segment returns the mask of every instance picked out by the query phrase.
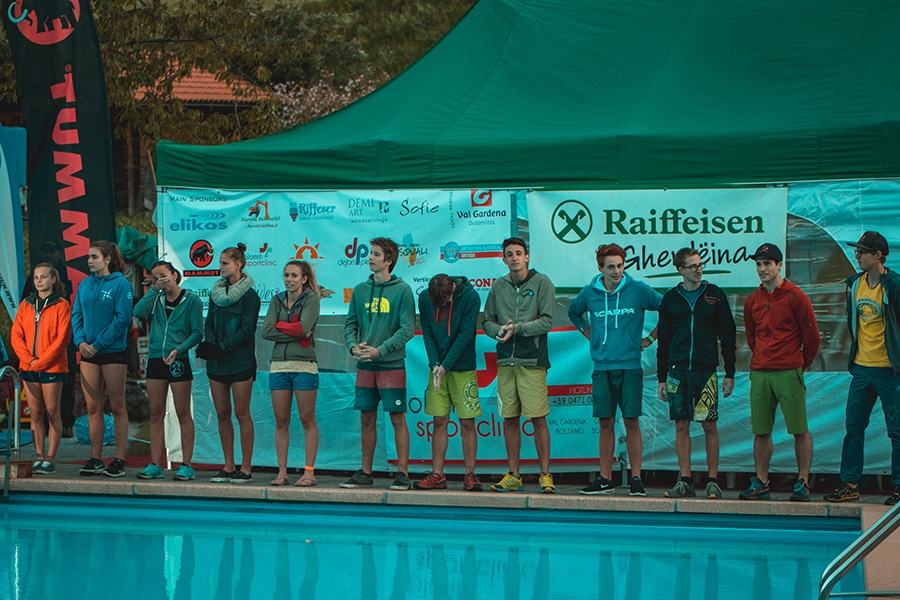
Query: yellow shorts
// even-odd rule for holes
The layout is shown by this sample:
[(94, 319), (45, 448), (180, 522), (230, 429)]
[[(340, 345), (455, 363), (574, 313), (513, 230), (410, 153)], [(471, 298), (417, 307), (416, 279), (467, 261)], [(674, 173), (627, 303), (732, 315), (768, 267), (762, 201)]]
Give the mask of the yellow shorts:
[(447, 371), (444, 375), (439, 389), (435, 392), (433, 384), (433, 373), (429, 374), (426, 398), (425, 413), (430, 416), (449, 416), (452, 405), (460, 419), (468, 419), (478, 417), (482, 415), (478, 394), (477, 376), (476, 371), (459, 372)]
[(519, 366), (499, 366), (498, 371), (498, 402), (501, 418), (523, 417), (528, 418), (542, 417), (549, 414), (548, 390), (546, 382), (547, 370), (542, 368)]

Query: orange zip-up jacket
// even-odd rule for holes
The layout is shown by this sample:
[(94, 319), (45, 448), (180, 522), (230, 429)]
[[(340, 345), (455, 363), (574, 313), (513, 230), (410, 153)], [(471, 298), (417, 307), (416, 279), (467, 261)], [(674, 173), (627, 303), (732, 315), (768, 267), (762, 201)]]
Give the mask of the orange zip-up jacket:
[(71, 309), (68, 301), (63, 298), (60, 292), (55, 292), (47, 298), (46, 303), (38, 301), (37, 295), (33, 295), (23, 300), (18, 309), (11, 330), (11, 345), (20, 362), (20, 371), (55, 373), (68, 373), (68, 366), (66, 350), (72, 336), (71, 323)]

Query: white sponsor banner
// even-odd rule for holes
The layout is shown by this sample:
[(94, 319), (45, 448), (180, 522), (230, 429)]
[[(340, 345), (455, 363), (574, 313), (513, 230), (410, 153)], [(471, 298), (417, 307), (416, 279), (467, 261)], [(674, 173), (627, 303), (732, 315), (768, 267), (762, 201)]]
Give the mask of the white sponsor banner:
[(555, 261), (568, 267), (553, 273), (552, 278), (557, 287), (570, 288), (583, 287), (598, 272), (594, 256), (598, 245), (616, 243), (626, 250), (626, 270), (656, 288), (669, 288), (681, 279), (673, 263), (674, 254), (681, 248), (691, 246), (697, 249), (702, 260), (707, 263), (704, 274), (714, 276), (716, 284), (725, 288), (754, 288), (759, 284), (755, 269), (746, 262), (757, 247), (766, 242), (774, 243), (784, 249), (787, 221), (787, 188), (765, 188), (710, 190), (667, 190), (534, 192), (527, 195), (531, 249), (532, 256), (553, 256)]
[(484, 301), (496, 270), (502, 240), (509, 236), (513, 191), (499, 190), (429, 191), (325, 191), (261, 192), (167, 189), (160, 190), (156, 216), (165, 257), (185, 273), (184, 287), (198, 293), (204, 299), (218, 275), (218, 256), (222, 249), (243, 242), (247, 247), (247, 272), (254, 278), (264, 313), (270, 300), (282, 287), (282, 268), (289, 259), (308, 260), (315, 268), (320, 285), (335, 292), (335, 296), (321, 305), (324, 314), (345, 314), (353, 286), (368, 278), (369, 239), (388, 236), (400, 245), (400, 256), (392, 273), (404, 279), (417, 293), (436, 273), (469, 276)]
[[(5, 306), (11, 318), (15, 316), (24, 283), (24, 267), (22, 221), (18, 190), (14, 183), (17, 179), (11, 155), (7, 154), (5, 144), (0, 143), (0, 237), (3, 241), (3, 250), (0, 254), (0, 303)], [(5, 135), (0, 130), (0, 136)]]

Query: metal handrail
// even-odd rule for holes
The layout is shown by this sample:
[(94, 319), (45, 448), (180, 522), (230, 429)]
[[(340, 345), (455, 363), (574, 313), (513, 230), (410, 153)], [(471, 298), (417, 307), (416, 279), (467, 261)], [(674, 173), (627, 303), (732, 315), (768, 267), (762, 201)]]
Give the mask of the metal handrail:
[(900, 527), (900, 502), (889, 510), (831, 562), (825, 570), (820, 580), (819, 600), (826, 600), (832, 597), (848, 597), (900, 596), (900, 591), (831, 592), (838, 581), (851, 571), (873, 550), (885, 539)]
[[(13, 379), (15, 386), (15, 392), (11, 410), (8, 416), (9, 422), (7, 426), (6, 446), (4, 454), (5, 460), (4, 482), (3, 489), (3, 499), (9, 498), (9, 485), (12, 451), (15, 450), (17, 458), (20, 448), (21, 423), (20, 419), (21, 413), (21, 399), (22, 385), (18, 372), (10, 366), (5, 366), (0, 369), (0, 382), (8, 375)], [(9, 434), (10, 426), (13, 426), (13, 438), (11, 439)]]

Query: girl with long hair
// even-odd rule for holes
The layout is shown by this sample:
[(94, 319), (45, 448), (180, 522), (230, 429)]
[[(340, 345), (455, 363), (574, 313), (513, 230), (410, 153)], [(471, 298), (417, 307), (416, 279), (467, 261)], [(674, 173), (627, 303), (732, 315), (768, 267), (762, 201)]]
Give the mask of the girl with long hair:
[(189, 350), (199, 344), (203, 336), (202, 302), (196, 294), (180, 287), (181, 274), (170, 262), (159, 261), (151, 267), (152, 286), (134, 308), (134, 316), (149, 322), (149, 341), (146, 385), (150, 414), (150, 433), (151, 463), (136, 476), (141, 479), (159, 479), (163, 477), (162, 456), (164, 445), (164, 421), (168, 391), (171, 386), (175, 410), (180, 426), (182, 462), (173, 479), (179, 481), (194, 480), (195, 474), (191, 465), (195, 433), (191, 410), (191, 389), (193, 377), (189, 354)]
[[(67, 347), (71, 338), (71, 308), (64, 296), (64, 291), (57, 270), (49, 263), (39, 263), (33, 270), (33, 293), (19, 305), (11, 330), (11, 344), (19, 361), (20, 377), (24, 384), (31, 417), (31, 426), (37, 458), (33, 464), (33, 472), (37, 474), (51, 474), (56, 472), (55, 459), (60, 442), (62, 429), (60, 413), (60, 402), (63, 386), (68, 376)], [(49, 424), (49, 445), (45, 450), (45, 415)]]
[[(125, 473), (124, 459), (128, 438), (128, 418), (125, 400), (125, 384), (127, 373), (126, 351), (128, 330), (131, 324), (133, 293), (132, 285), (124, 278), (125, 260), (116, 244), (103, 240), (90, 243), (87, 262), (91, 275), (79, 283), (72, 312), (72, 326), (74, 341), (81, 354), (81, 382), (88, 412), (91, 447), (91, 457), (80, 470), (82, 476), (105, 474), (112, 477), (122, 477)], [(103, 411), (103, 390), (105, 386), (114, 420), (115, 446), (115, 457), (108, 466), (101, 460), (105, 425)]]
[(305, 470), (296, 485), (305, 487), (317, 485), (314, 470), (319, 434), (315, 416), (318, 382), (318, 372), (313, 334), (320, 311), (319, 290), (315, 274), (310, 264), (304, 261), (292, 260), (284, 267), (283, 278), (285, 291), (278, 293), (271, 301), (263, 326), (263, 338), (275, 342), (270, 367), (270, 388), (276, 424), (275, 438), (278, 467), (278, 473), (271, 485), (288, 485), (287, 469), (289, 442), (289, 428), (293, 399), (295, 395), (305, 438)]
[[(254, 431), (250, 410), (252, 389), (256, 374), (255, 334), (260, 307), (260, 299), (253, 287), (255, 281), (243, 271), (246, 264), (245, 245), (240, 243), (221, 252), (219, 262), (221, 278), (212, 286), (205, 328), (205, 339), (198, 348), (197, 356), (206, 360), (210, 391), (217, 414), (218, 429), (224, 457), (224, 468), (209, 481), (216, 483), (244, 483), (252, 480), (251, 471)], [(236, 469), (234, 453), (234, 430), (232, 422), (232, 397), (234, 414), (239, 424), (242, 463), (240, 469)]]

